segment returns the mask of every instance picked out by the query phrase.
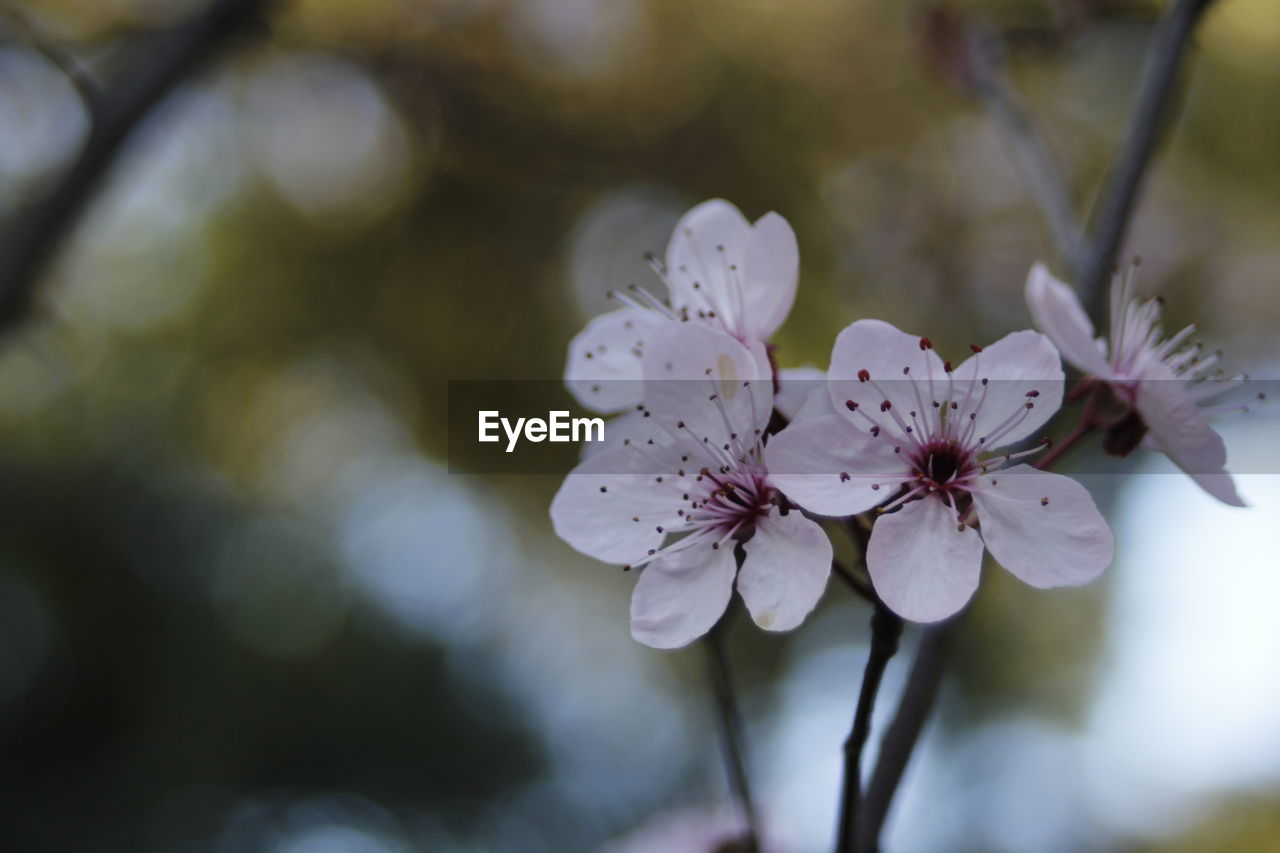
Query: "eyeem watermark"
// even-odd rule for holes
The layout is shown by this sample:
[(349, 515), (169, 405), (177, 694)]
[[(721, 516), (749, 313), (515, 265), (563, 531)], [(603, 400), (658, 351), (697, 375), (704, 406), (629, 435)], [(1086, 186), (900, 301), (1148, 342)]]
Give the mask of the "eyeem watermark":
[(505, 452), (512, 453), (521, 438), (534, 443), (548, 441), (558, 443), (604, 441), (604, 418), (570, 417), (568, 410), (550, 411), (546, 419), (538, 418), (517, 418), (514, 422), (504, 417), (496, 410), (479, 410), (478, 415), (478, 441), (485, 443), (498, 442), (502, 440), (499, 430), (504, 434), (507, 442)]

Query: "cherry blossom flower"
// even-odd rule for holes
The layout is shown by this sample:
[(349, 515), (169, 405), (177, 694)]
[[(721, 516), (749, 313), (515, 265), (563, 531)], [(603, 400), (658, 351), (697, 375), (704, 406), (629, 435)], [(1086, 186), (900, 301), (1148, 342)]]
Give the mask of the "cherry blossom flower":
[[(763, 444), (772, 406), (771, 379), (747, 347), (733, 337), (706, 324), (672, 324), (655, 332), (644, 351), (645, 399), (639, 409), (652, 433), (646, 440), (630, 440), (585, 459), (567, 477), (550, 506), (555, 532), (576, 550), (603, 561), (643, 569), (631, 599), (632, 636), (659, 649), (679, 647), (706, 633), (725, 611), (735, 585), (756, 622), (764, 628), (781, 632), (798, 626), (822, 596), (830, 569), (832, 549), (820, 525), (778, 505), (777, 492), (764, 465)], [(740, 570), (737, 545), (743, 546)]]
[(797, 288), (799, 263), (796, 237), (786, 220), (771, 211), (752, 225), (733, 204), (717, 199), (700, 204), (681, 217), (667, 249), (665, 264), (652, 258), (653, 267), (669, 291), (665, 300), (636, 285), (611, 295), (625, 307), (595, 318), (570, 342), (566, 370), (566, 383), (577, 400), (587, 408), (606, 413), (624, 411), (640, 403), (643, 353), (647, 342), (657, 330), (675, 322), (696, 322), (721, 330), (742, 342), (763, 365), (769, 364), (765, 342), (784, 321), (793, 304)]
[(889, 608), (905, 618), (922, 622), (942, 620), (961, 609), (977, 588), (984, 546), (1001, 565), (1028, 584), (1042, 588), (1084, 584), (1096, 578), (1113, 560), (1113, 535), (1085, 489), (1073, 480), (1014, 461), (1040, 449), (1000, 454), (995, 452), (1032, 436), (1060, 407), (1064, 379), (1058, 354), (1045, 336), (1029, 330), (1012, 333), (954, 368), (937, 356), (927, 338), (911, 336), (879, 320), (860, 320), (837, 336), (827, 383), (834, 411), (800, 419), (773, 437), (764, 455), (775, 486), (799, 506), (820, 515), (847, 516), (879, 507), (865, 558), (875, 591)]
[(1201, 345), (1187, 343), (1196, 328), (1192, 325), (1165, 339), (1159, 326), (1162, 306), (1159, 298), (1141, 302), (1132, 298), (1132, 272), (1118, 279), (1112, 290), (1110, 340), (1095, 337), (1093, 326), (1072, 288), (1054, 278), (1041, 263), (1034, 265), (1026, 282), (1026, 298), (1034, 321), (1058, 347), (1064, 359), (1087, 375), (1107, 383), (1119, 400), (1140, 420), (1136, 429), (1150, 447), (1165, 454), (1208, 493), (1231, 506), (1245, 506), (1225, 468), (1226, 450), (1222, 438), (1211, 426), (1200, 401), (1220, 392), (1239, 379), (1219, 379), (1210, 374), (1220, 354), (1201, 355)]

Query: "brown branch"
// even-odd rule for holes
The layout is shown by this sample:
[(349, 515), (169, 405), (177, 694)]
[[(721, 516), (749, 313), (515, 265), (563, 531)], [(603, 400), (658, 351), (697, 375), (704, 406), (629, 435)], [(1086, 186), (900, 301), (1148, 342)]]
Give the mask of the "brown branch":
[(1148, 53), (1142, 79), (1126, 133), (1098, 196), (1091, 229), (1076, 276), (1082, 302), (1100, 328), (1109, 277), (1126, 234), (1135, 203), (1160, 134), (1164, 128), (1180, 66), (1194, 28), (1212, 0), (1174, 0), (1159, 24)]
[(854, 848), (855, 853), (878, 853), (880, 836), (894, 796), (933, 706), (941, 680), (949, 623), (926, 628), (922, 633), (914, 664), (894, 717), (883, 738), (876, 764), (864, 798)]
[(80, 64), (66, 51), (46, 38), (28, 19), (24, 13), (13, 7), (7, 7), (2, 12), (22, 33), (28, 43), (63, 74), (76, 90), (92, 120), (97, 110), (97, 104), (101, 96), (96, 83)]
[(727, 777), (733, 797), (741, 807), (746, 824), (746, 838), (739, 839), (747, 851), (759, 851), (759, 822), (750, 785), (743, 720), (733, 681), (724, 641), (724, 634), (727, 630), (730, 613), (724, 615), (702, 641), (708, 653), (708, 666), (717, 715), (717, 721)]
[(1039, 208), (1062, 258), (1073, 268), (1079, 261), (1083, 230), (1077, 219), (1067, 179), (1046, 138), (1040, 131), (1023, 99), (1010, 80), (998, 41), (972, 26), (967, 33), (972, 84), (987, 113), (1003, 133), (1017, 167), (1023, 174), (1033, 200)]
[(883, 674), (889, 662), (897, 651), (904, 621), (877, 600), (872, 619), (870, 648), (850, 733), (844, 746), (845, 766), (839, 832), (837, 843), (839, 853), (850, 853), (855, 850), (860, 827), (860, 807), (863, 796), (861, 781), (861, 756), (870, 732), (871, 719)]
[(875, 603), (878, 599), (869, 581), (833, 558), (832, 565), (832, 571), (856, 594), (870, 602)]
[(76, 159), (41, 199), (14, 213), (0, 242), (0, 333), (11, 328), (27, 316), (42, 270), (77, 224), (115, 160), (122, 146), (140, 122), (168, 93), (200, 67), (217, 50), (258, 20), (267, 0), (214, 0), (202, 13), (157, 37), (144, 56), (109, 89), (93, 90), (90, 133)]

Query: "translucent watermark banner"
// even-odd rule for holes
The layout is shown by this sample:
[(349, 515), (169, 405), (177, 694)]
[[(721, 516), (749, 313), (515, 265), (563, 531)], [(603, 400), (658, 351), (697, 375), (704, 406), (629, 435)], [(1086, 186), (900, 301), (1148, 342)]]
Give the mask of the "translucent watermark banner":
[[(683, 476), (749, 465), (777, 474), (889, 476), (900, 472), (904, 463), (939, 479), (1008, 465), (1052, 463), (1053, 470), (1066, 473), (1131, 475), (1134, 465), (1117, 463), (1115, 457), (1141, 458), (1144, 453), (1166, 454), (1181, 470), (1194, 475), (1241, 474), (1280, 474), (1280, 380), (1234, 379), (1196, 385), (1176, 380), (1152, 380), (1115, 385), (1079, 380), (938, 376), (878, 378), (865, 371), (850, 378), (823, 380), (746, 379), (720, 375), (713, 365), (698, 379), (600, 380), (571, 394), (560, 380), (451, 380), (448, 387), (448, 464), (451, 474), (563, 474), (592, 458), (592, 473)], [(787, 453), (769, 451), (774, 446), (787, 445)]]

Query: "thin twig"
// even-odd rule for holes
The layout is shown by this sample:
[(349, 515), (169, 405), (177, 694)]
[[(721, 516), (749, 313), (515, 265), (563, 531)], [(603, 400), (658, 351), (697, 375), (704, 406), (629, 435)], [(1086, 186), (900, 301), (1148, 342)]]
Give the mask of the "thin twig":
[(734, 686), (723, 636), (727, 628), (728, 613), (706, 636), (703, 643), (708, 652), (709, 674), (716, 707), (719, 732), (729, 785), (733, 796), (742, 809), (747, 825), (748, 838), (742, 839), (749, 851), (756, 851), (759, 847), (759, 830), (758, 819), (750, 786), (743, 721)]
[(28, 43), (63, 74), (76, 90), (90, 118), (90, 123), (95, 122), (101, 93), (92, 77), (71, 54), (49, 40), (30, 22), (25, 14), (12, 6), (5, 6), (3, 13), (22, 33)]
[(1023, 100), (1009, 79), (1000, 47), (996, 41), (976, 28), (969, 28), (968, 49), (973, 85), (988, 114), (1002, 131), (1010, 147), (1017, 166), (1026, 180), (1033, 199), (1041, 211), (1056, 246), (1069, 268), (1078, 263), (1083, 230), (1077, 218), (1065, 175), (1047, 140), (1039, 130)]
[(860, 803), (862, 799), (861, 770), (861, 756), (870, 732), (871, 719), (883, 674), (889, 662), (897, 651), (903, 627), (903, 620), (881, 603), (877, 603), (872, 617), (870, 648), (851, 729), (844, 746), (845, 767), (837, 851), (849, 853), (854, 850), (858, 836)]
[(845, 566), (837, 560), (832, 559), (832, 571), (858, 595), (870, 602), (875, 602), (877, 597), (869, 581), (859, 575), (853, 570)]
[(1082, 302), (1097, 323), (1103, 312), (1107, 282), (1125, 236), (1134, 205), (1161, 131), (1164, 127), (1179, 67), (1194, 28), (1212, 0), (1173, 0), (1158, 26), (1148, 53), (1142, 78), (1126, 133), (1098, 196), (1091, 230), (1076, 276)]
[(943, 659), (949, 623), (926, 628), (922, 633), (914, 664), (893, 719), (883, 738), (876, 764), (863, 801), (853, 850), (857, 853), (877, 853), (882, 829), (896, 791), (934, 703), (941, 680)]
[(1067, 452), (1100, 425), (1097, 414), (1097, 410), (1102, 389), (1092, 383), (1082, 383), (1080, 387), (1088, 387), (1090, 391), (1082, 412), (1080, 421), (1073, 430), (1038, 459), (1033, 466), (1040, 470), (1047, 470)]
[(27, 314), (41, 270), (78, 221), (124, 143), (146, 114), (220, 46), (258, 20), (267, 0), (214, 0), (201, 14), (158, 37), (142, 59), (113, 86), (96, 97), (94, 116), (87, 139), (73, 164), (40, 200), (14, 213), (0, 243), (0, 332), (12, 327)]

